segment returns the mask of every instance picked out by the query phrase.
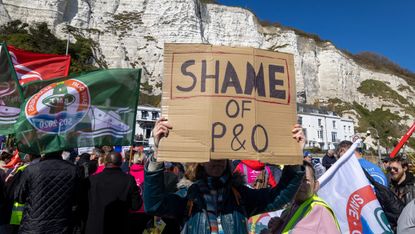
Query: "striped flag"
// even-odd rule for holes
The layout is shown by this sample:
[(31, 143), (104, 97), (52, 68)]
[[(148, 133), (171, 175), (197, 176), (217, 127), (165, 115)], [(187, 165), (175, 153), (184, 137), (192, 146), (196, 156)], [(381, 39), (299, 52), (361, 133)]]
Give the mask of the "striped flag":
[(36, 53), (27, 51), (20, 49), (14, 47), (9, 45), (8, 48), (13, 64), (19, 80), (20, 84), (25, 84), (29, 82), (41, 80), (46, 80), (59, 77), (63, 77), (68, 76), (70, 64), (70, 56), (68, 55), (45, 54), (41, 53)]

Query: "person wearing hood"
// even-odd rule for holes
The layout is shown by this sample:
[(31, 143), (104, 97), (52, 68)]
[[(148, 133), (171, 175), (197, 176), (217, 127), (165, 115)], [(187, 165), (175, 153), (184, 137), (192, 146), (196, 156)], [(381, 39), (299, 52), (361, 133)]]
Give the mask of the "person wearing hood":
[[(175, 217), (182, 222), (182, 233), (247, 233), (247, 218), (253, 215), (267, 211), (280, 209), (292, 199), (296, 193), (304, 175), (304, 167), (299, 165), (285, 167), (279, 185), (273, 188), (266, 188), (257, 190), (249, 188), (238, 182), (232, 174), (232, 168), (230, 160), (212, 160), (208, 162), (195, 164), (193, 184), (180, 195), (175, 193), (166, 193), (164, 186), (164, 162), (156, 162), (157, 154), (157, 148), (145, 168), (144, 199), (145, 209), (147, 213), (163, 217)], [(161, 118), (156, 123), (153, 133), (156, 149), (162, 137), (167, 137), (172, 127), (165, 118)], [(296, 125), (293, 131), (293, 138), (303, 145), (305, 139), (300, 125)]]
[(276, 187), (277, 183), (271, 171), (270, 167), (261, 162), (257, 160), (242, 160), (238, 165), (235, 170), (235, 171), (245, 176), (245, 181), (247, 186), (257, 189), (261, 188), (272, 187)]

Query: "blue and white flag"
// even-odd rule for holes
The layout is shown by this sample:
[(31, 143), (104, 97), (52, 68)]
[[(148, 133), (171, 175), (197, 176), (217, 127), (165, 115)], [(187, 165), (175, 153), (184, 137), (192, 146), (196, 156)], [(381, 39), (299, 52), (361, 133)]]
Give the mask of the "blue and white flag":
[(366, 177), (357, 159), (354, 154), (354, 152), (360, 140), (353, 144), (350, 148), (324, 175), (319, 178), (320, 188), (317, 195), (327, 202), (332, 208), (339, 222), (342, 233), (393, 233), (385, 215), (377, 199), (373, 189)]

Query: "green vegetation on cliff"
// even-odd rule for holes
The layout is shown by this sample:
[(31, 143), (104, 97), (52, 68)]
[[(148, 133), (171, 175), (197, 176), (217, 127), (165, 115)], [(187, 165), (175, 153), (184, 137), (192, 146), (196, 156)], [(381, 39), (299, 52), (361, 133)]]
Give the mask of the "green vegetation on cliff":
[[(65, 54), (66, 48), (67, 40), (62, 40), (53, 35), (46, 23), (41, 23), (29, 26), (29, 25), (18, 20), (16, 20), (0, 26), (0, 41), (3, 41), (18, 48), (34, 52), (42, 53), (61, 54)], [(72, 35), (78, 40), (74, 43), (70, 43), (68, 52), (71, 56), (71, 60), (70, 73), (79, 72), (84, 72), (99, 69), (93, 64), (94, 58), (92, 48), (94, 44), (92, 40), (84, 38), (78, 35)]]
[[(371, 111), (363, 106), (356, 102), (351, 103), (345, 102), (337, 98), (333, 99), (328, 99), (328, 108), (333, 111), (341, 115), (344, 113), (349, 113), (354, 110), (358, 115), (358, 123), (356, 123), (360, 126), (355, 129), (359, 132), (366, 132), (370, 126), (371, 127), (377, 129), (379, 133), (380, 141), (381, 145), (384, 146), (393, 147), (393, 142), (389, 142), (387, 138), (390, 136), (394, 138), (400, 138), (407, 131), (408, 127), (404, 126), (399, 123), (402, 118), (398, 115), (390, 112), (390, 110), (386, 110), (382, 107)], [(415, 141), (410, 141), (409, 144), (411, 147), (415, 147)]]

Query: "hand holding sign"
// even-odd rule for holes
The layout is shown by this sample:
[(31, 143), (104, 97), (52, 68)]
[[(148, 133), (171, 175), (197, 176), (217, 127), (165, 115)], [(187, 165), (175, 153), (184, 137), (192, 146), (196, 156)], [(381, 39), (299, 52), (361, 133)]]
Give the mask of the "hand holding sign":
[(158, 148), (160, 140), (164, 137), (166, 137), (167, 138), (169, 134), (169, 130), (173, 129), (172, 128), (172, 126), (168, 123), (166, 118), (162, 117), (161, 118), (157, 120), (155, 126), (153, 130), (154, 143), (156, 148)]
[(296, 124), (295, 123), (294, 128), (292, 131), (293, 135), (293, 139), (294, 139), (299, 143), (300, 143), (301, 150), (303, 150), (305, 145), (305, 141), (306, 141), (302, 126), (300, 124)]

